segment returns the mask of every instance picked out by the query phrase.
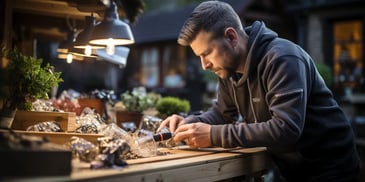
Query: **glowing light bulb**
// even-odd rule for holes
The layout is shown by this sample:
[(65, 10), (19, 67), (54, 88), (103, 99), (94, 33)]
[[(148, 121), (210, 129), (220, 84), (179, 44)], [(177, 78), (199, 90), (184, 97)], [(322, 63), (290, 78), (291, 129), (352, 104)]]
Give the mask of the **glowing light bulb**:
[(114, 40), (111, 38), (109, 38), (106, 46), (106, 53), (110, 55), (113, 55), (115, 52), (115, 47)]
[(66, 61), (67, 63), (71, 64), (73, 60), (73, 55), (70, 53), (68, 53)]
[(90, 45), (87, 45), (86, 44), (84, 52), (86, 54), (84, 55), (91, 56), (92, 50), (92, 49)]

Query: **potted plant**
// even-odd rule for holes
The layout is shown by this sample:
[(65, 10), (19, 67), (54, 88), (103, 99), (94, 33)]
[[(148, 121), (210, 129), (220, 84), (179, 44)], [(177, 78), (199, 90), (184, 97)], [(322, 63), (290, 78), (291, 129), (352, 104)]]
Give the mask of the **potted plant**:
[(147, 92), (145, 88), (143, 87), (137, 87), (130, 91), (126, 91), (124, 92), (120, 95), (121, 101), (123, 105), (123, 111), (117, 111), (117, 117), (118, 127), (121, 122), (132, 121), (137, 125), (135, 126), (139, 126), (140, 121), (142, 118), (145, 111), (151, 108), (155, 107), (156, 104), (161, 97), (162, 96), (158, 94), (153, 92)]
[(165, 118), (173, 114), (175, 114), (186, 115), (190, 110), (190, 102), (187, 100), (178, 98), (176, 97), (168, 96), (166, 97), (162, 97), (158, 102), (156, 106), (156, 108), (159, 114), (159, 117), (164, 118)]
[(48, 94), (52, 88), (58, 85), (58, 84), (64, 80), (60, 77), (61, 73), (59, 72), (54, 72), (53, 67), (49, 64), (47, 64), (42, 67), (42, 59), (38, 59), (34, 57), (24, 55), (16, 48), (7, 51), (4, 47), (1, 52), (1, 57), (5, 57), (8, 61), (8, 63), (6, 67), (2, 69), (2, 74), (4, 74), (7, 80), (2, 80), (0, 87), (3, 91), (3, 94), (1, 96), (1, 111), (6, 113), (10, 112), (14, 112), (17, 110), (24, 110), (28, 111), (32, 109), (32, 102), (38, 99), (48, 99)]

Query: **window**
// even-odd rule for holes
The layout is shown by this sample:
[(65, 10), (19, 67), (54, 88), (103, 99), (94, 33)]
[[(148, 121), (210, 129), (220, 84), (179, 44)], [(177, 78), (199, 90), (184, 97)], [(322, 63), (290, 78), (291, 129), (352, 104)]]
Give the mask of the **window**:
[(180, 88), (184, 86), (185, 85), (184, 76), (185, 65), (184, 62), (179, 59), (177, 55), (177, 47), (174, 45), (168, 45), (164, 47), (163, 52), (163, 69), (162, 67), (163, 73), (163, 86), (166, 88)]
[(158, 46), (150, 47), (142, 49), (141, 59), (142, 67), (141, 65), (142, 73), (140, 77), (141, 84), (149, 88), (165, 87), (166, 88), (179, 88), (185, 86), (185, 61), (180, 58), (175, 44), (172, 45), (167, 45), (159, 47)]
[(360, 85), (363, 81), (362, 69), (363, 67), (363, 57), (362, 53), (363, 47), (362, 48), (363, 32), (362, 28), (363, 26), (362, 21), (358, 20), (351, 21), (339, 21), (334, 23), (334, 70), (335, 86), (340, 89), (344, 90), (344, 95), (347, 96), (354, 90), (360, 87)]
[(154, 87), (158, 86), (159, 82), (159, 66), (158, 62), (159, 58), (158, 50), (155, 46), (154, 48), (151, 48), (143, 50), (142, 55), (142, 75), (143, 75), (141, 80), (142, 84), (146, 86), (147, 87)]

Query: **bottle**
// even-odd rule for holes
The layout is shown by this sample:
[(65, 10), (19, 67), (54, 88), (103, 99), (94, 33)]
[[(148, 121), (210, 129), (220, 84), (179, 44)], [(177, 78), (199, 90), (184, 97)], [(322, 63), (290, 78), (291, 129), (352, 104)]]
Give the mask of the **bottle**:
[(163, 133), (159, 133), (151, 135), (147, 135), (138, 139), (137, 139), (136, 143), (140, 144), (148, 142), (153, 140), (154, 141), (156, 142), (161, 141), (167, 140), (173, 137), (174, 135), (173, 133), (169, 132), (165, 132)]

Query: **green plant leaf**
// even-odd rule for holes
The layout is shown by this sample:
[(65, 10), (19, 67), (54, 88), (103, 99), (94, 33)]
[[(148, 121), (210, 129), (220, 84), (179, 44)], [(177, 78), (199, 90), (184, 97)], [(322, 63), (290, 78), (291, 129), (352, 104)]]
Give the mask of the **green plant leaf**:
[(48, 99), (48, 94), (52, 88), (56, 86), (64, 80), (61, 77), (61, 72), (54, 72), (52, 67), (49, 63), (42, 67), (42, 60), (34, 57), (24, 55), (16, 48), (9, 51), (3, 50), (1, 55), (6, 55), (9, 61), (9, 63), (5, 69), (9, 79), (9, 81), (6, 85), (8, 86), (10, 95), (8, 97), (5, 101), (5, 105), (10, 108), (16, 108), (20, 110), (29, 110), (29, 102), (35, 99)]

